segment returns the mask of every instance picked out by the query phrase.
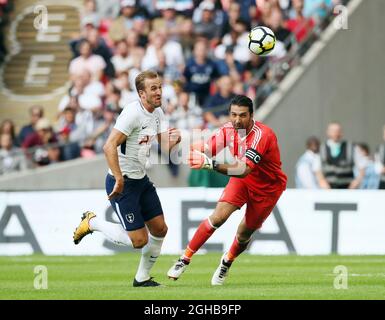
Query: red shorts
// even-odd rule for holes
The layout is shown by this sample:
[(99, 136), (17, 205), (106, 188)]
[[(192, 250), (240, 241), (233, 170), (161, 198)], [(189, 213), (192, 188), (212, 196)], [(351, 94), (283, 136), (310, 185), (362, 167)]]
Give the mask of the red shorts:
[(231, 178), (228, 183), (223, 192), (219, 202), (225, 202), (241, 208), (245, 204), (247, 204), (245, 218), (246, 226), (250, 229), (255, 230), (259, 229), (270, 214), (278, 201), (283, 191), (282, 189), (278, 190), (274, 193), (267, 195), (260, 195), (250, 190), (244, 180), (239, 178)]

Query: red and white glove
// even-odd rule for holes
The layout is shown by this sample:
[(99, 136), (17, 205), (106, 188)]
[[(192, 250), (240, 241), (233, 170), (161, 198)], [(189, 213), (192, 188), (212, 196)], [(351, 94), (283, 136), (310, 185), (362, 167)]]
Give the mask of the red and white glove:
[(213, 160), (203, 153), (197, 150), (195, 150), (191, 149), (189, 155), (188, 162), (189, 166), (193, 169), (201, 169), (212, 170), (213, 168)]

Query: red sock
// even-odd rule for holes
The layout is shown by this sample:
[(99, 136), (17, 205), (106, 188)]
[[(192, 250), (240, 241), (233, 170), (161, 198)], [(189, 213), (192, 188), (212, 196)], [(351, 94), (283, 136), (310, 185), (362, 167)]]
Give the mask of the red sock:
[(206, 219), (200, 224), (193, 237), (189, 243), (184, 254), (183, 259), (190, 261), (191, 258), (193, 254), (197, 252), (200, 248), (210, 237), (214, 232), (216, 229), (210, 223), (208, 219)]
[(239, 242), (236, 236), (231, 246), (229, 251), (226, 256), (227, 263), (228, 262), (233, 262), (235, 259), (237, 257), (246, 249), (250, 241), (251, 240), (249, 240), (245, 242)]

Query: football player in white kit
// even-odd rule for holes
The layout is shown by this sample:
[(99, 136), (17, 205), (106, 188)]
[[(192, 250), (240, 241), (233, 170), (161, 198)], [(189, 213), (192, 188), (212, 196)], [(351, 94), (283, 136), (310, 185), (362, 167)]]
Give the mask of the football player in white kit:
[(104, 146), (104, 150), (109, 169), (106, 179), (106, 192), (113, 208), (119, 219), (121, 224), (116, 224), (102, 220), (90, 211), (84, 213), (80, 224), (75, 231), (73, 239), (76, 245), (80, 242), (84, 236), (95, 231), (100, 231), (110, 240), (115, 243), (142, 249), (142, 254), (138, 269), (133, 281), (133, 287), (151, 287), (160, 285), (150, 275), (150, 271), (160, 253), (163, 240), (167, 232), (167, 227), (165, 223), (161, 204), (154, 186), (147, 176), (145, 167), (148, 159), (152, 141), (156, 136), (162, 148), (170, 150), (182, 140), (179, 130), (173, 128), (168, 129), (164, 119), (164, 115), (161, 108), (162, 94), (162, 85), (161, 80), (157, 73), (152, 71), (144, 71), (137, 76), (135, 81), (138, 94), (140, 99), (127, 105), (120, 114), (112, 131)]

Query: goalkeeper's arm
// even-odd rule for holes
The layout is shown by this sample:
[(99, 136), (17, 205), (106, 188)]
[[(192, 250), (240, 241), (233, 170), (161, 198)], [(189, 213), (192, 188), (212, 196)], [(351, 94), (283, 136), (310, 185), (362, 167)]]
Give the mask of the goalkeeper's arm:
[(225, 175), (230, 176), (242, 178), (246, 177), (252, 170), (246, 163), (237, 159), (235, 163), (231, 164), (220, 164), (216, 162), (216, 161), (200, 151), (191, 149), (190, 152), (188, 162), (192, 169), (199, 169), (214, 170)]

